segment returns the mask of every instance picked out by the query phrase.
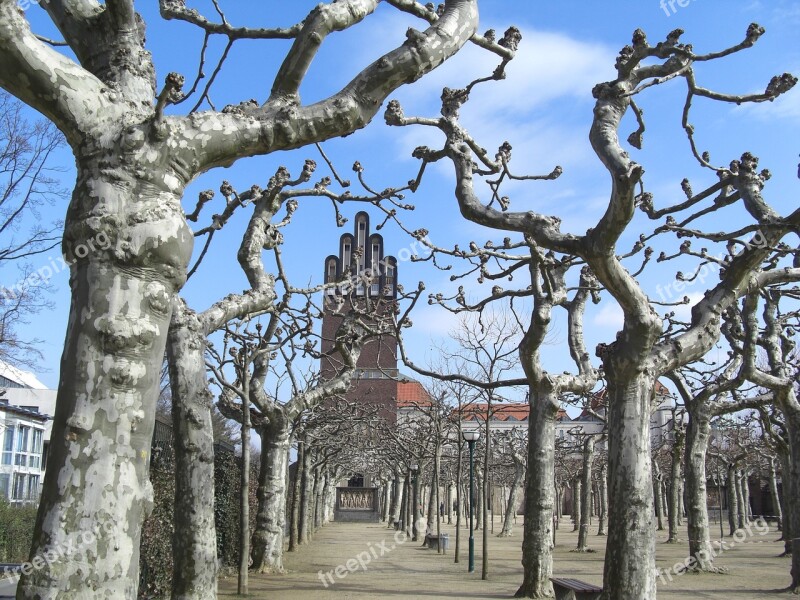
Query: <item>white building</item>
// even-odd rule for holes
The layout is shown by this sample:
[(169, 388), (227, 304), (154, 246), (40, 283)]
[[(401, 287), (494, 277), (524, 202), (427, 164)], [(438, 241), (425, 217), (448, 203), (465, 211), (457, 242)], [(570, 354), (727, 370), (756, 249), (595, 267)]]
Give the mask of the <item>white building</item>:
[(16, 368), (0, 361), (0, 498), (4, 498), (13, 504), (38, 503), (46, 461), (46, 454), (52, 426), (52, 417), (55, 409), (56, 391), (47, 389), (33, 374)]

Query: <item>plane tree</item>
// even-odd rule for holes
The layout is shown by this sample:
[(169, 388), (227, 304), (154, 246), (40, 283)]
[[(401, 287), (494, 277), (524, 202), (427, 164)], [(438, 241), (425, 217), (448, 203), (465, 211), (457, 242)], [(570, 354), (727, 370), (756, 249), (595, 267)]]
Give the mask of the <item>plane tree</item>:
[[(161, 367), (174, 295), (184, 283), (194, 240), (180, 204), (186, 186), (202, 173), (246, 157), (296, 148), (364, 128), (391, 92), (443, 63), (469, 40), (511, 59), (514, 48), (477, 35), (477, 0), (447, 0), (440, 12), (407, 0), (390, 0), (389, 5), (423, 19), (425, 30), (409, 29), (404, 43), (374, 61), (332, 95), (313, 104), (302, 104), (298, 91), (326, 37), (362, 22), (376, 9), (380, 0), (347, 0), (320, 4), (302, 21), (288, 27), (260, 28), (231, 25), (218, 3), (219, 21), (207, 17), (180, 0), (159, 0), (161, 17), (195, 25), (206, 39), (219, 34), (231, 45), (240, 40), (291, 40), (268, 94), (220, 110), (214, 109), (208, 93), (222, 62), (205, 83), (204, 57), (197, 75), (198, 103), (186, 113), (170, 105), (181, 101), (184, 78), (175, 72), (161, 78), (164, 86), (157, 87), (156, 66), (145, 42), (145, 20), (135, 11), (133, 0), (50, 0), (40, 5), (64, 39), (64, 45), (36, 35), (16, 0), (1, 0), (0, 5), (0, 86), (46, 116), (63, 132), (76, 160), (77, 179), (65, 221), (63, 252), (71, 267), (71, 311), (63, 356), (53, 440), (31, 555), (40, 555), (75, 542), (87, 529), (96, 535), (93, 543), (83, 545), (86, 560), (53, 568), (49, 565), (22, 578), (20, 598), (48, 597), (65, 588), (82, 597), (135, 598), (138, 584), (138, 549), (141, 524), (150, 504), (149, 451)], [(108, 247), (86, 254), (79, 250), (100, 236), (109, 241)], [(105, 490), (100, 501), (95, 489)]]
[[(562, 232), (559, 215), (542, 214), (531, 208), (532, 202), (502, 194), (501, 185), (516, 178), (535, 178), (514, 174), (509, 165), (512, 147), (506, 142), (493, 157), (460, 124), (459, 113), (476, 81), (462, 89), (444, 89), (440, 118), (407, 117), (397, 101), (390, 102), (384, 118), (392, 126), (426, 126), (438, 129), (446, 140), (441, 148), (418, 147), (412, 154), (422, 161), (421, 173), (428, 164), (445, 160), (453, 165), (456, 202), (464, 218), (492, 229), (520, 234), (541, 248), (581, 259), (622, 310), (625, 321), (615, 340), (597, 347), (607, 385), (609, 520), (611, 524), (626, 523), (626, 527), (610, 526), (604, 570), (605, 597), (611, 599), (656, 598), (655, 539), (653, 531), (653, 495), (649, 432), (651, 405), (658, 377), (703, 358), (720, 337), (721, 314), (743, 296), (756, 289), (800, 277), (800, 270), (781, 259), (780, 241), (799, 229), (800, 210), (783, 217), (770, 206), (763, 193), (772, 174), (759, 168), (757, 157), (748, 152), (722, 166), (713, 161), (709, 153), (698, 149), (697, 131), (691, 121), (693, 103), (703, 101), (737, 104), (769, 101), (790, 90), (798, 81), (791, 73), (773, 77), (761, 93), (735, 95), (704, 88), (698, 81), (694, 65), (716, 61), (754, 46), (765, 30), (752, 23), (741, 42), (723, 50), (702, 54), (680, 41), (683, 30), (674, 30), (662, 41), (651, 45), (643, 31), (635, 30), (631, 44), (623, 48), (616, 61), (617, 78), (597, 84), (591, 92), (596, 100), (588, 140), (611, 180), (607, 209), (584, 234)], [(646, 119), (634, 98), (662, 85), (680, 82), (686, 86), (682, 124), (693, 156), (703, 173), (702, 191), (696, 192), (688, 180), (681, 184), (685, 198), (657, 208), (655, 198), (645, 185), (644, 170), (631, 156), (642, 145)], [(654, 254), (649, 242), (657, 235), (660, 243), (678, 239), (680, 253), (688, 252), (693, 238), (708, 244), (727, 245), (726, 261), (719, 266), (719, 281), (708, 285), (680, 327), (669, 327), (637, 277)], [(630, 252), (620, 255), (617, 247), (626, 231), (630, 234), (637, 208), (651, 221), (665, 219), (662, 225), (649, 226)], [(624, 147), (619, 132), (624, 116), (630, 113), (639, 125)], [(742, 210), (721, 232), (719, 215), (734, 205)], [(542, 598), (542, 591), (526, 584), (519, 595)], [(486, 176), (489, 190), (485, 195), (476, 185)], [(481, 82), (503, 77), (500, 68)], [(512, 210), (512, 204), (525, 203), (523, 210)], [(627, 269), (635, 256), (641, 264)]]

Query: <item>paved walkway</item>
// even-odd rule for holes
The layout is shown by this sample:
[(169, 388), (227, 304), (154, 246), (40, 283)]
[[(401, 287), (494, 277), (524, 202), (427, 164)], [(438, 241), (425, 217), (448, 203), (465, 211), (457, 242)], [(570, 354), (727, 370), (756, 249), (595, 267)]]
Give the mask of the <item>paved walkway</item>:
[[(453, 563), (454, 528), (446, 525), (442, 530), (449, 534), (451, 547), (445, 555), (420, 547), (420, 542), (406, 541), (383, 524), (354, 524), (330, 523), (320, 530), (311, 544), (285, 556), (286, 576), (250, 575), (250, 597), (273, 600), (394, 599), (401, 598), (424, 599), (460, 598), (476, 600), (512, 598), (521, 580), (521, 517), (511, 538), (489, 537), (490, 556), (488, 581), (481, 580), (481, 531), (476, 532), (476, 573), (467, 573), (467, 530), (462, 530), (460, 563)], [(790, 560), (777, 557), (783, 549), (774, 531), (764, 536), (754, 529), (751, 535), (723, 550), (717, 562), (732, 569), (728, 575), (700, 575), (664, 576), (659, 588), (659, 600), (696, 600), (710, 598), (740, 600), (764, 600), (790, 596), (782, 594), (776, 596), (777, 588), (788, 585)], [(591, 537), (599, 552), (584, 554), (571, 553), (577, 539), (569, 524), (558, 531), (555, 558), (555, 575), (573, 577), (599, 585), (602, 580), (604, 538)], [(687, 545), (664, 544), (665, 538), (659, 531), (658, 566), (666, 570), (683, 558)], [(235, 598), (236, 580), (231, 578), (220, 582), (220, 598)]]

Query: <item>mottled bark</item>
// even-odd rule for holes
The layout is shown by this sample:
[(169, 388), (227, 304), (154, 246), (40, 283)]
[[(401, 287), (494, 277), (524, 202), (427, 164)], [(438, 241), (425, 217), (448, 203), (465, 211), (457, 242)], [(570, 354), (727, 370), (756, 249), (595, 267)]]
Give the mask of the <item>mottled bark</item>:
[(285, 570), (282, 563), (286, 515), (285, 511), (286, 499), (286, 475), (288, 467), (290, 444), (289, 428), (278, 421), (271, 421), (261, 425), (258, 431), (261, 441), (261, 460), (257, 493), (258, 503), (255, 528), (252, 538), (252, 568), (258, 573), (281, 573)]
[(555, 392), (547, 393), (545, 388), (537, 389), (531, 386), (529, 390), (530, 404), (528, 438), (527, 476), (525, 494), (525, 517), (523, 523), (524, 530), (522, 548), (523, 582), (514, 596), (529, 598), (552, 598), (554, 593), (551, 581), (553, 562), (553, 536), (555, 492), (554, 488), (555, 468), (555, 426), (559, 403)]
[(301, 545), (310, 542), (311, 538), (310, 521), (310, 509), (313, 481), (313, 449), (309, 447), (308, 442), (302, 442), (305, 447), (302, 466), (299, 513), (298, 530), (298, 540)]
[(677, 543), (678, 539), (678, 529), (680, 525), (683, 471), (682, 465), (684, 457), (685, 434), (682, 427), (675, 425), (675, 437), (670, 451), (671, 465), (670, 482), (668, 492), (669, 493), (667, 507), (669, 532), (667, 543)]
[(706, 463), (706, 457), (711, 429), (709, 416), (697, 413), (690, 413), (686, 429), (685, 467), (686, 469), (685, 482), (687, 517), (687, 531), (689, 547), (689, 555), (695, 559), (694, 568), (707, 571), (714, 570), (713, 561), (715, 554), (712, 547), (708, 511)]
[(656, 597), (655, 540), (653, 534), (653, 494), (650, 458), (650, 411), (654, 382), (652, 377), (642, 373), (633, 373), (626, 377), (620, 375), (609, 380), (608, 393), (609, 461), (609, 522), (613, 524), (609, 529), (604, 574), (604, 597), (615, 600), (630, 599), (644, 600)]
[(580, 521), (583, 504), (583, 491), (582, 480), (578, 478), (573, 480), (573, 509), (572, 513), (573, 525), (573, 532), (579, 532), (580, 528)]
[(214, 600), (217, 589), (217, 546), (214, 509), (215, 501), (214, 444), (211, 420), (212, 394), (208, 388), (205, 361), (206, 332), (195, 313), (187, 308), (180, 298), (175, 303), (167, 341), (167, 351), (172, 402), (172, 417), (175, 458), (175, 479), (172, 598), (176, 600)]

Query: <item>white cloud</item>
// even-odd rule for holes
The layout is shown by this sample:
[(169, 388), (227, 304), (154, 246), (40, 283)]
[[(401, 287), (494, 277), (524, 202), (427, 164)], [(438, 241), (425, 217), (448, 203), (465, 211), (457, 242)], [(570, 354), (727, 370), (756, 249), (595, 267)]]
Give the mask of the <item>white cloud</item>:
[(605, 298), (603, 304), (598, 312), (592, 317), (592, 324), (600, 327), (606, 327), (620, 330), (624, 323), (624, 313), (617, 303), (613, 299)]

